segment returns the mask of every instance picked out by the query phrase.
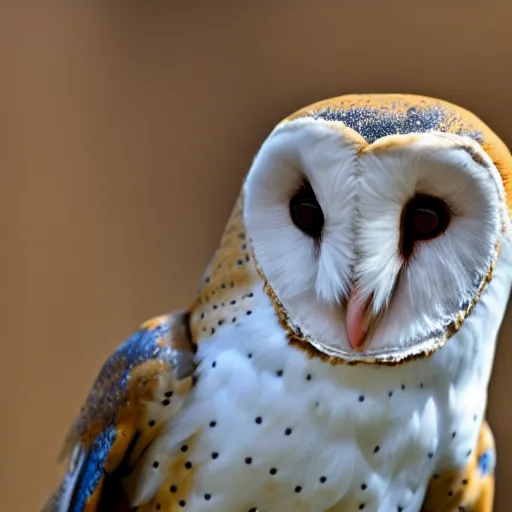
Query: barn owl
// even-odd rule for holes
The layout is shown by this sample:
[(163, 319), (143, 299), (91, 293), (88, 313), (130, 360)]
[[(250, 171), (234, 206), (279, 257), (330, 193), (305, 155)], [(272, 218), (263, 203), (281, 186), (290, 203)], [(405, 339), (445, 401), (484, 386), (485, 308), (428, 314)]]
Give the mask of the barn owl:
[(449, 102), (415, 95), (345, 95), (313, 104), (289, 116), (273, 129), (253, 160), (219, 246), (201, 278), (198, 290), (188, 308), (146, 321), (105, 363), (63, 446), (62, 458), (69, 461), (61, 484), (44, 506), (47, 512), (117, 511), (264, 512), (411, 512), (492, 511), (496, 457), (493, 437), (484, 415), (497, 338), (512, 284), (511, 208), (512, 204), (512, 157), (502, 141), (475, 115)]

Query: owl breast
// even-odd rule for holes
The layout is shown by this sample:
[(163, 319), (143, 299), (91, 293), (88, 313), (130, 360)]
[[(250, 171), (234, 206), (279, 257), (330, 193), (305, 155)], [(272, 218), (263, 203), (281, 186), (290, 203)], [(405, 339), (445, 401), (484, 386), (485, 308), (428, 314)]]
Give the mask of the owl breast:
[[(198, 345), (198, 381), (181, 415), (162, 435), (148, 455), (147, 463), (166, 453), (165, 479), (146, 510), (176, 510), (238, 512), (273, 511), (419, 511), (431, 477), (443, 458), (445, 434), (450, 434), (459, 411), (454, 408), (450, 379), (434, 374), (430, 363), (420, 361), (393, 368), (338, 365), (334, 366), (312, 358), (298, 348), (290, 346), (267, 296), (256, 286), (252, 292), (252, 315), (238, 315), (237, 321), (224, 324), (207, 340)], [(463, 426), (456, 440), (459, 452), (465, 454), (476, 438), (478, 426), (473, 417), (481, 418), (482, 410), (477, 399), (456, 422)]]

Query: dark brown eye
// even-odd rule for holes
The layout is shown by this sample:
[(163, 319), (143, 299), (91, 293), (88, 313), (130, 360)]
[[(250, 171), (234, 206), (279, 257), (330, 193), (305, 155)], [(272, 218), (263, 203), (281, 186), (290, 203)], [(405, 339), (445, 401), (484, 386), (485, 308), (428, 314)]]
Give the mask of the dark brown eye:
[(313, 238), (318, 239), (321, 235), (324, 223), (324, 218), (322, 210), (316, 198), (311, 185), (307, 183), (294, 195), (289, 204), (291, 218), (296, 226), (302, 231)]
[(440, 199), (432, 196), (424, 195), (417, 195), (411, 199), (405, 207), (402, 214), (401, 237), (401, 249), (404, 257), (409, 257), (412, 253), (416, 242), (430, 240), (439, 236), (447, 229), (451, 218), (448, 206)]

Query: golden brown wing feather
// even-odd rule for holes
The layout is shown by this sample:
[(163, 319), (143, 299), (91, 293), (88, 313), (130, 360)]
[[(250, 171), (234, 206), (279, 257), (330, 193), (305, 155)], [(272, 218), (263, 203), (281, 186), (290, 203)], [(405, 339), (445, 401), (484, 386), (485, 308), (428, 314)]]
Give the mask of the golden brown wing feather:
[(494, 470), (496, 457), (495, 452), (495, 444), (491, 429), (486, 421), (482, 425), (476, 450), (471, 454), (465, 468), (453, 470), (443, 474), (433, 476), (424, 501), (422, 512), (492, 512), (494, 499)]

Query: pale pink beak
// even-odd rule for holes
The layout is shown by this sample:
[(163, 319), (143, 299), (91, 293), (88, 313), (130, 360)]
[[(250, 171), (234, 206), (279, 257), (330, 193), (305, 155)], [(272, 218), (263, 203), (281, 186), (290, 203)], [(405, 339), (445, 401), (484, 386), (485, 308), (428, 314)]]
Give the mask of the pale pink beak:
[(367, 321), (366, 317), (368, 305), (368, 301), (362, 298), (358, 294), (356, 290), (352, 289), (347, 305), (346, 322), (346, 327), (349, 344), (355, 350), (359, 350), (361, 347), (365, 339), (367, 331)]

